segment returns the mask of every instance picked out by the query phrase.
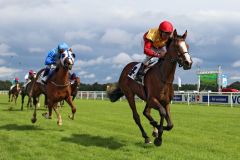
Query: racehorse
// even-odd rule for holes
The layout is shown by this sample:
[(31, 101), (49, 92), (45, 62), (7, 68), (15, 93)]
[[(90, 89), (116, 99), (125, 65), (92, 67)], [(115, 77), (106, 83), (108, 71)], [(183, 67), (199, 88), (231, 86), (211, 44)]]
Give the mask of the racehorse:
[[(128, 77), (128, 75), (137, 62), (132, 62), (126, 65), (121, 74), (117, 86), (112, 90), (110, 86), (107, 89), (108, 96), (113, 103), (125, 94), (132, 111), (133, 117), (140, 130), (141, 130), (142, 136), (145, 140), (145, 143), (151, 143), (150, 139), (142, 126), (139, 115), (136, 108), (134, 96), (136, 95), (146, 102), (145, 108), (143, 112), (144, 116), (150, 121), (150, 124), (154, 127), (153, 136), (155, 137), (154, 144), (159, 147), (162, 143), (162, 139), (163, 129), (168, 131), (173, 128), (173, 124), (170, 115), (170, 103), (173, 97), (174, 92), (173, 87), (173, 82), (176, 68), (177, 64), (185, 70), (191, 69), (192, 64), (192, 60), (189, 54), (188, 50), (188, 46), (185, 40), (187, 36), (187, 31), (181, 36), (177, 34), (177, 30), (174, 30), (173, 36), (169, 41), (167, 45), (167, 52), (165, 56), (164, 60), (159, 60), (157, 64), (152, 67), (146, 74), (144, 78), (144, 86), (138, 83), (132, 79)], [(160, 115), (160, 124), (154, 120), (150, 113), (152, 108), (156, 109)], [(165, 118), (167, 122), (167, 126), (163, 126), (164, 118)]]
[[(71, 70), (74, 63), (75, 54), (70, 51), (64, 51), (66, 52), (62, 53), (59, 62), (55, 71), (55, 74), (48, 80), (46, 85), (45, 86), (46, 91), (48, 108), (49, 112), (45, 117), (51, 119), (52, 114), (52, 110), (53, 108), (58, 118), (57, 123), (58, 125), (62, 125), (62, 120), (61, 115), (57, 108), (57, 103), (63, 100), (65, 100), (71, 107), (72, 111), (72, 115), (69, 116), (69, 118), (74, 119), (74, 114), (76, 111), (76, 107), (73, 105), (71, 95), (71, 86), (69, 80), (69, 70)], [(36, 116), (36, 107), (35, 105), (32, 121), (32, 123), (35, 123), (37, 119)], [(36, 94), (33, 89), (30, 95), (33, 95), (33, 103), (37, 102), (36, 101), (35, 98)], [(39, 75), (43, 72), (44, 68), (37, 73), (37, 75), (36, 79), (38, 79)], [(36, 80), (34, 80), (34, 82), (33, 87), (35, 84)]]
[(72, 100), (73, 102), (75, 98), (79, 89), (80, 85), (80, 77), (76, 77), (76, 78), (72, 84), (71, 85), (71, 92)]
[[(29, 104), (32, 109), (32, 97), (29, 96), (30, 92), (31, 89), (33, 84), (34, 78), (30, 80), (32, 81), (28, 83), (25, 88), (22, 88), (21, 97), (22, 95), (22, 101), (21, 110), (23, 110), (24, 99), (26, 95), (27, 97), (28, 95), (28, 100), (27, 107), (29, 107)], [(42, 93), (43, 94), (45, 95), (45, 104), (46, 106), (46, 101), (45, 89), (43, 85), (44, 84), (38, 83), (40, 82), (36, 82), (34, 86), (34, 93), (36, 93), (38, 94), (34, 96), (36, 97), (35, 100), (36, 100), (35, 104), (36, 106), (38, 102), (39, 104), (39, 97)]]
[(9, 101), (7, 102), (10, 102), (10, 98), (12, 103), (13, 100), (13, 98), (16, 106), (16, 103), (18, 96), (21, 91), (21, 89), (19, 83), (18, 83), (12, 88), (10, 88), (8, 93), (9, 97)]

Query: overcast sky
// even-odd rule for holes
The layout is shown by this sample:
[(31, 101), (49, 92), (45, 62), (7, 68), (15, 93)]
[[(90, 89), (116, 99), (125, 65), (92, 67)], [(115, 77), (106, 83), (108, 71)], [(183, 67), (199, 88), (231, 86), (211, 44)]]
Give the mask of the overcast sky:
[(202, 70), (217, 70), (217, 66), (221, 65), (224, 73), (228, 76), (229, 82), (240, 81), (240, 58), (239, 54), (240, 46), (240, 1), (234, 0), (203, 0), (199, 1), (185, 0), (173, 0), (169, 1), (155, 0), (148, 1), (144, 0), (78, 0), (0, 0), (0, 80), (11, 79), (18, 75), (22, 82), (29, 69), (38, 70), (44, 66), (44, 61), (48, 51), (56, 47), (59, 42), (65, 42), (72, 47), (77, 57), (73, 71), (80, 75), (82, 83), (105, 83), (117, 81), (124, 66), (131, 61), (140, 61), (144, 58), (142, 42), (142, 35), (149, 29), (158, 26), (161, 21), (166, 20), (171, 21), (179, 34), (183, 34), (188, 29), (188, 34), (187, 41), (190, 46), (190, 53), (194, 62), (193, 68), (189, 71), (183, 71), (181, 67), (177, 69), (175, 79), (179, 76), (182, 80), (182, 83), (197, 83), (197, 77), (196, 73), (198, 65)]

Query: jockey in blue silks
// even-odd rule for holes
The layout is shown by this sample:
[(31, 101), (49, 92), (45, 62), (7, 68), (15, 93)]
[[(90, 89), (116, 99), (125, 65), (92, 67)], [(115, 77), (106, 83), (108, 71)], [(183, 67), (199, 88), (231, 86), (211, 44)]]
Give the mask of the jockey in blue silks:
[(46, 83), (48, 79), (52, 76), (56, 67), (56, 65), (59, 59), (60, 59), (60, 55), (65, 51), (69, 49), (68, 45), (67, 44), (63, 42), (64, 43), (60, 43), (57, 48), (55, 48), (49, 51), (47, 57), (46, 56), (45, 63), (46, 67), (43, 75), (43, 79), (42, 79), (44, 83)]

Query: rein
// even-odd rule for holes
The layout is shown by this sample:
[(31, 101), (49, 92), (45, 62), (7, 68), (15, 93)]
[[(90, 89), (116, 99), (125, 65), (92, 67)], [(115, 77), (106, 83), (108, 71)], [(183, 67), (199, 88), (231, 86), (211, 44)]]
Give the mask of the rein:
[(66, 84), (58, 84), (52, 81), (51, 82), (52, 84), (58, 87), (66, 87), (70, 85), (70, 82), (69, 82)]

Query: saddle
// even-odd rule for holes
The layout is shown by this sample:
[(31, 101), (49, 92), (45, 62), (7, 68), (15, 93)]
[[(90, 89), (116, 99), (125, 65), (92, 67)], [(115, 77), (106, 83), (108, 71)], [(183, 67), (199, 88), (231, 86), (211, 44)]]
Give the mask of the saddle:
[(152, 58), (149, 62), (148, 66), (144, 68), (144, 74), (141, 78), (141, 80), (137, 81), (136, 80), (136, 76), (138, 72), (138, 70), (139, 70), (141, 66), (141, 62), (139, 62), (135, 65), (133, 67), (128, 74), (128, 77), (140, 84), (143, 85), (144, 85), (144, 78), (149, 69), (153, 67), (158, 61), (158, 59), (156, 58)]

